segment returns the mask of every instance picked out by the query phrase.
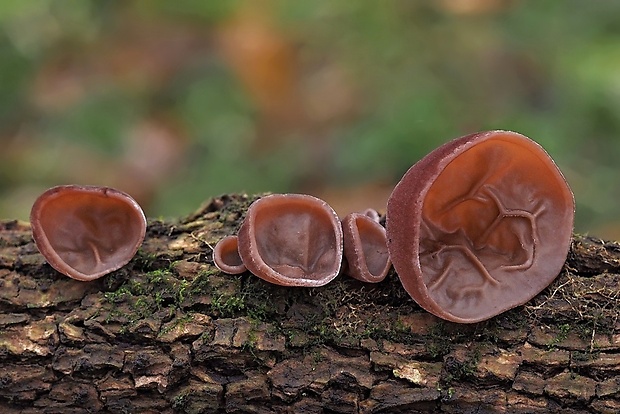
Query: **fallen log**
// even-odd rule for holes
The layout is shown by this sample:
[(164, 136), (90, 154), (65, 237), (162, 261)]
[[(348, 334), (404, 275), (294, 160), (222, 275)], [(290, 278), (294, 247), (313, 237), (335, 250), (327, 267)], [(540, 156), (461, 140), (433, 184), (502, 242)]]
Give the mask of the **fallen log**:
[(125, 267), (91, 283), (72, 280), (53, 270), (35, 248), (28, 222), (8, 221), (0, 222), (0, 413), (401, 413), (424, 412), (451, 413), (533, 413), (560, 412), (616, 413), (620, 411), (620, 244), (575, 234), (566, 264), (554, 283), (530, 302), (482, 323), (465, 325), (446, 322), (422, 310), (405, 292), (394, 273), (375, 286), (341, 276), (321, 288), (289, 288), (271, 285), (247, 273), (237, 276), (221, 274), (213, 264), (211, 254), (214, 243), (237, 230), (252, 197), (233, 195), (212, 199), (190, 216), (174, 220), (149, 220), (147, 236), (136, 257)]

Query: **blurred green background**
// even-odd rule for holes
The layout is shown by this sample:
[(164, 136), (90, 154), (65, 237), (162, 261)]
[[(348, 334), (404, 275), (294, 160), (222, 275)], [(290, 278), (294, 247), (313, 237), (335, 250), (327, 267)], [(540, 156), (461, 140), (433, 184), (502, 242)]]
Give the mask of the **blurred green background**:
[(0, 8), (0, 217), (27, 219), (32, 202), (46, 187), (68, 183), (110, 185), (133, 194), (150, 216), (179, 216), (188, 214), (209, 197), (230, 192), (306, 192), (324, 198), (342, 214), (369, 206), (382, 210), (392, 187), (412, 164), (444, 141), (472, 132), (489, 129), (511, 129), (527, 135), (544, 146), (565, 173), (577, 200), (577, 231), (620, 240), (620, 1), (416, 0), (352, 1), (347, 0), (137, 1), (2, 0)]

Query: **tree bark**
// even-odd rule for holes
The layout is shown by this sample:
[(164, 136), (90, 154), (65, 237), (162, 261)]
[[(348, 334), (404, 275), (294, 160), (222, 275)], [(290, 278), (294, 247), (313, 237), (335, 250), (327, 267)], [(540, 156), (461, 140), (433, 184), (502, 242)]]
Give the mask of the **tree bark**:
[(462, 325), (445, 322), (422, 310), (410, 299), (393, 273), (383, 282), (372, 286), (342, 276), (322, 288), (288, 288), (271, 285), (247, 273), (236, 277), (222, 274), (212, 265), (211, 248), (222, 236), (235, 233), (252, 198), (245, 196), (224, 196), (210, 201), (189, 217), (173, 221), (150, 220), (146, 240), (134, 259), (126, 267), (88, 284), (70, 279), (53, 270), (35, 248), (28, 223), (13, 221), (0, 222), (0, 413), (401, 413), (424, 412), (451, 413), (531, 413), (562, 412), (616, 413), (620, 411), (620, 244), (575, 235), (567, 262), (555, 282), (529, 303), (480, 324)]

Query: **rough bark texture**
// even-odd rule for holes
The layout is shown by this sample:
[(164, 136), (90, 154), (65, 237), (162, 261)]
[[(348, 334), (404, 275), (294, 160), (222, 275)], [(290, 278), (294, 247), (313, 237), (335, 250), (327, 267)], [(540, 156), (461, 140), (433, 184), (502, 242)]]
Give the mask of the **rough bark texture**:
[(212, 200), (190, 217), (174, 222), (150, 221), (146, 241), (130, 265), (90, 284), (72, 280), (53, 271), (34, 247), (28, 223), (12, 221), (0, 223), (0, 413), (389, 413), (436, 412), (441, 413), (494, 412), (521, 413), (566, 412), (616, 413), (620, 411), (620, 245), (584, 236), (575, 236), (568, 262), (554, 284), (529, 303), (481, 324), (461, 325), (444, 322), (420, 309), (404, 292), (395, 274), (376, 286), (341, 277), (324, 287), (312, 289), (274, 287), (249, 274), (230, 276), (219, 273), (211, 262), (211, 246), (223, 236), (235, 232), (251, 199), (243, 196), (228, 196)]

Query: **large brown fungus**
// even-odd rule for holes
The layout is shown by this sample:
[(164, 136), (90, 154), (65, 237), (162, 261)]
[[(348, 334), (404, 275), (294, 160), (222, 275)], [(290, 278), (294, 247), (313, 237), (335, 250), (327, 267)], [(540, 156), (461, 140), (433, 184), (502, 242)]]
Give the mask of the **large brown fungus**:
[(125, 193), (108, 187), (67, 185), (51, 188), (38, 197), (32, 208), (30, 218), (34, 240), (39, 250), (51, 266), (65, 275), (78, 280), (88, 281), (98, 278), (127, 264), (135, 254), (144, 239), (146, 228), (146, 219), (141, 208), (135, 200)]
[(340, 222), (334, 210), (325, 202), (312, 196), (299, 194), (274, 194), (259, 199), (250, 206), (238, 234), (238, 252), (246, 268), (255, 275), (271, 283), (286, 286), (304, 286), (313, 287), (325, 285), (335, 278), (340, 270), (343, 252), (343, 237)]
[(386, 225), (390, 257), (405, 289), (424, 309), (447, 320), (465, 323), (482, 321), (528, 301), (550, 284), (561, 270), (570, 246), (574, 215), (574, 197), (562, 174), (544, 149), (523, 135), (506, 131), (488, 131), (461, 137), (439, 147), (409, 169), (395, 188), (388, 201)]

